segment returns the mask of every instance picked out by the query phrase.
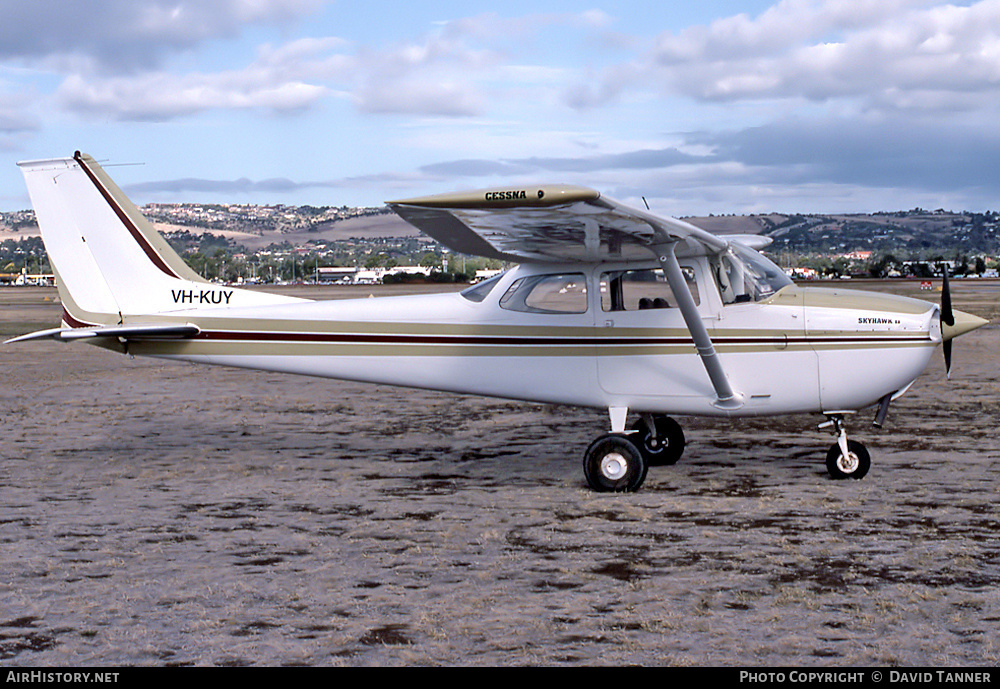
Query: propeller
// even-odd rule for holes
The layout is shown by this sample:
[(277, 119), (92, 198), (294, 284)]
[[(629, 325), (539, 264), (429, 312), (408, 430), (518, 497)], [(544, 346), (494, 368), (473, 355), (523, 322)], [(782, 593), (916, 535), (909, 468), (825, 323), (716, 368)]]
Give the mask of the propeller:
[[(955, 319), (952, 307), (947, 265), (945, 265), (943, 271), (942, 296), (941, 296), (940, 319), (943, 328), (944, 325), (955, 326)], [(950, 375), (952, 356), (952, 339), (950, 338), (943, 341), (943, 350), (946, 367), (946, 375), (950, 380)]]
[(953, 310), (947, 266), (945, 266), (943, 272), (941, 304), (939, 312), (942, 342), (947, 374), (949, 378), (952, 364), (952, 339), (963, 334), (988, 324), (988, 321), (977, 316), (957, 310)]

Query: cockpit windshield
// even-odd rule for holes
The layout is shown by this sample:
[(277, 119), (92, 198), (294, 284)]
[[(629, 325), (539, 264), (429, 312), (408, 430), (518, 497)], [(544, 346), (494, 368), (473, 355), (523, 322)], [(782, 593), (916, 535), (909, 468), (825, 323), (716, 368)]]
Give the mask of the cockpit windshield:
[(759, 253), (732, 241), (728, 250), (720, 256), (711, 258), (711, 263), (724, 304), (755, 302), (764, 300), (792, 282), (780, 268)]

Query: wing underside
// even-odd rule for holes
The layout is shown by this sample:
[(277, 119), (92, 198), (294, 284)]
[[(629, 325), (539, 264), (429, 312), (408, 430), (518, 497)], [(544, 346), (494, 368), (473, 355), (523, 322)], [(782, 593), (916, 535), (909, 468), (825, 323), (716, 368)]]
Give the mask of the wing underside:
[(434, 196), (389, 202), (389, 206), (404, 219), (422, 231), (455, 251), (515, 262), (549, 262), (564, 263), (650, 260), (657, 251), (654, 247), (673, 243), (679, 255), (724, 251), (728, 245), (727, 241), (680, 220), (662, 217), (627, 206), (584, 187), (546, 186), (509, 190), (489, 190)]

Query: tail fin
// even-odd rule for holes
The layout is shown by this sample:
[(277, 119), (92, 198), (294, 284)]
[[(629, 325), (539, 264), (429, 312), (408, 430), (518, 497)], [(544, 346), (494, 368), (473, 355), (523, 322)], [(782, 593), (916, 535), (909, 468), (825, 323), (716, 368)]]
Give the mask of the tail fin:
[(64, 306), (64, 318), (69, 326), (123, 324), (139, 316), (204, 306), (256, 305), (299, 300), (243, 290), (223, 289), (204, 280), (191, 270), (91, 156), (76, 152), (73, 158), (20, 162)]

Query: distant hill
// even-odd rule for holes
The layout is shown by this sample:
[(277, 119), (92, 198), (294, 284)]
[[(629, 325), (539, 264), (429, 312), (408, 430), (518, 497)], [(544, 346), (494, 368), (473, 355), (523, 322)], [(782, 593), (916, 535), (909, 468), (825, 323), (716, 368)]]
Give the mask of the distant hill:
[(961, 213), (915, 209), (891, 213), (823, 215), (815, 214), (732, 216), (720, 216), (685, 218), (689, 222), (715, 234), (762, 234), (772, 238), (773, 243), (768, 250), (774, 252), (809, 253), (841, 253), (866, 250), (881, 253), (915, 254), (931, 251), (1000, 254), (1000, 213)]
[[(334, 241), (358, 238), (406, 237), (422, 236), (421, 232), (394, 213), (378, 214), (319, 224), (311, 228), (280, 234), (280, 241), (288, 241), (294, 244), (304, 244), (313, 238), (328, 241)], [(261, 236), (262, 247), (273, 241), (275, 237)], [(253, 245), (247, 244), (248, 248), (257, 248)]]
[(234, 229), (222, 229), (193, 225), (178, 225), (171, 223), (153, 222), (154, 226), (162, 233), (186, 231), (196, 234), (210, 233), (224, 236), (252, 251), (263, 249), (273, 244), (282, 244), (287, 242), (294, 246), (302, 246), (313, 240), (331, 242), (355, 238), (366, 239), (389, 237), (415, 237), (421, 235), (420, 231), (394, 214), (379, 214), (323, 223), (284, 231), (273, 230), (256, 233), (244, 232)]
[[(877, 253), (918, 254), (932, 251), (1000, 255), (1000, 214), (915, 210), (870, 214), (772, 214), (741, 216), (714, 216), (684, 218), (689, 222), (715, 234), (761, 234), (773, 238), (770, 252), (810, 253), (839, 253), (869, 250)], [(311, 207), (202, 206), (161, 204), (144, 211), (156, 227), (164, 232), (187, 231), (194, 234), (210, 233), (224, 236), (254, 252), (273, 244), (307, 245), (311, 240), (330, 242), (355, 238), (418, 237), (421, 233), (385, 208), (351, 209), (319, 209)], [(0, 239), (39, 236), (31, 211), (0, 214)], [(351, 217), (332, 219), (337, 214)]]

